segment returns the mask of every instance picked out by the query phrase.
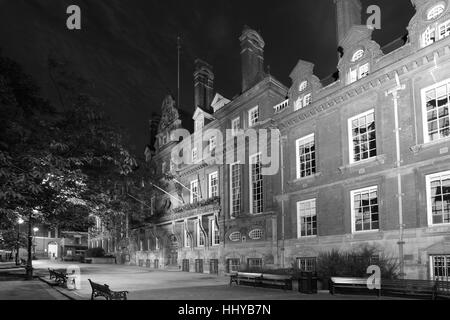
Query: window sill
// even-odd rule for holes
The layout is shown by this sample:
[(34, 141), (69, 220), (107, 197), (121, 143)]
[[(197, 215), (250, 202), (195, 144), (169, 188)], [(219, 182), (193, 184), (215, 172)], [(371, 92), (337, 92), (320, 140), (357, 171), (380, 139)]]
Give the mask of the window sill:
[(450, 142), (450, 137), (446, 137), (438, 140), (428, 142), (421, 144), (415, 145), (411, 147), (410, 146), (410, 150), (413, 154), (417, 154), (421, 152), (422, 150), (427, 149), (446, 143)]
[(353, 172), (357, 170), (365, 169), (367, 167), (373, 167), (373, 166), (385, 164), (387, 158), (386, 154), (384, 154), (372, 158), (353, 163), (340, 167), (339, 168), (342, 174), (346, 173), (347, 172)]
[(309, 183), (307, 182), (313, 181), (322, 176), (322, 173), (320, 172), (316, 173), (316, 174), (301, 178), (289, 181), (288, 182), (289, 185), (296, 185), (304, 183)]

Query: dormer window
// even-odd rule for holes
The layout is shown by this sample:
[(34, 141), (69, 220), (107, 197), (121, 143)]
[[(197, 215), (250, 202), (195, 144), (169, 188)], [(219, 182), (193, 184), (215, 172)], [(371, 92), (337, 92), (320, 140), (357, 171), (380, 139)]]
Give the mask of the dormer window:
[(433, 20), (439, 17), (443, 12), (445, 8), (444, 4), (438, 4), (430, 9), (427, 14), (427, 20)]
[(361, 59), (364, 55), (364, 50), (360, 49), (361, 50), (358, 50), (354, 53), (352, 58), (351, 61), (354, 62), (355, 62)]
[(355, 66), (350, 68), (349, 75), (349, 84), (353, 83), (359, 80), (368, 76), (369, 74), (369, 63), (365, 63), (363, 64), (357, 65)]
[(299, 88), (299, 92), (301, 92), (305, 91), (308, 85), (308, 81), (304, 81), (300, 83)]
[(254, 126), (258, 123), (259, 119), (259, 108), (258, 106), (254, 108), (250, 110), (249, 110), (248, 114), (249, 118), (249, 127), (253, 127)]
[(442, 23), (434, 23), (428, 26), (422, 36), (422, 47), (425, 47), (430, 45), (437, 41), (441, 40), (449, 36), (450, 36), (450, 20), (448, 20)]
[(309, 94), (302, 95), (298, 97), (294, 104), (294, 111), (300, 110), (301, 109), (311, 104), (312, 102), (312, 95), (311, 93), (307, 93)]

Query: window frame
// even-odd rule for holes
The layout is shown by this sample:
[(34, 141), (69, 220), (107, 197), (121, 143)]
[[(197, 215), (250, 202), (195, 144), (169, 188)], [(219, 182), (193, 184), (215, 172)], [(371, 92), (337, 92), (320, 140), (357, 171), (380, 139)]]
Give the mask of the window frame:
[[(257, 125), (259, 121), (260, 115), (260, 113), (259, 106), (258, 106), (251, 108), (248, 112), (248, 127), (251, 128)], [(257, 114), (257, 117), (253, 117), (254, 114)], [(254, 122), (252, 121), (255, 120)]]
[[(313, 199), (309, 199), (297, 202), (297, 239), (313, 238), (318, 236), (318, 225), (317, 204), (317, 199), (315, 198), (311, 198)], [(304, 214), (302, 217), (300, 210), (300, 206), (309, 203), (314, 203), (314, 216), (310, 215), (309, 217), (315, 217), (315, 221), (316, 225), (315, 234), (307, 235), (303, 236), (302, 233), (303, 228), (302, 222), (302, 218), (306, 216)]]
[[(230, 233), (228, 237), (231, 242), (240, 242), (242, 239), (242, 233), (239, 231), (235, 231), (231, 233)], [(234, 241), (233, 238), (235, 237), (231, 237), (234, 235), (239, 235), (239, 236), (238, 240), (237, 237)]]
[[(248, 234), (250, 239), (253, 240), (261, 240), (263, 239), (264, 231), (260, 228), (255, 228), (248, 232)], [(254, 234), (256, 233), (259, 235), (256, 237), (252, 236), (252, 234)]]
[(253, 198), (254, 194), (253, 187), (254, 182), (253, 181), (253, 171), (252, 166), (255, 164), (253, 163), (255, 158), (258, 158), (260, 163), (260, 170), (261, 172), (262, 165), (261, 156), (262, 158), (262, 153), (259, 152), (249, 157), (249, 210), (250, 208), (249, 213), (253, 215), (256, 215), (264, 213), (265, 205), (264, 200), (265, 202), (264, 187), (264, 176), (260, 172), (261, 179), (257, 180), (261, 182), (262, 186), (261, 187), (261, 208), (260, 212), (254, 212), (254, 202)]
[[(442, 81), (424, 88), (421, 91), (421, 95), (422, 99), (421, 104), (422, 115), (423, 137), (424, 144), (434, 143), (438, 143), (450, 139), (450, 135), (446, 137), (440, 138), (435, 140), (431, 140), (428, 125), (428, 121), (427, 100), (426, 95), (429, 91), (434, 90), (436, 91), (440, 87), (446, 85), (447, 87), (448, 101), (447, 101), (449, 112), (449, 119), (450, 117), (450, 78)], [(441, 133), (438, 131), (439, 135)], [(437, 121), (439, 122), (439, 118)], [(436, 99), (437, 101), (437, 96)]]
[[(201, 221), (199, 218), (196, 223), (197, 239), (197, 247), (204, 248), (206, 244), (206, 238), (201, 228), (200, 223), (201, 225)], [(204, 243), (202, 244), (201, 242), (202, 242)], [(202, 241), (200, 240), (204, 240)]]
[(426, 187), (427, 209), (427, 215), (428, 227), (450, 226), (450, 223), (446, 223), (434, 224), (433, 221), (433, 217), (431, 193), (431, 182), (437, 178), (440, 178), (441, 182), (442, 181), (442, 177), (446, 176), (450, 176), (450, 170), (446, 171), (444, 171), (427, 175), (425, 178), (426, 182)]
[(241, 124), (240, 117), (236, 117), (238, 118), (234, 118), (231, 123), (231, 132), (232, 136), (236, 136), (238, 131), (240, 130)]
[[(219, 178), (218, 171), (216, 171), (209, 174), (208, 175), (208, 197), (210, 198), (219, 197)], [(215, 190), (216, 195), (213, 194), (213, 190), (212, 179), (215, 176), (216, 181)]]
[(360, 60), (364, 57), (365, 51), (364, 49), (359, 49), (355, 51), (352, 56), (351, 62), (356, 62)]
[[(351, 225), (352, 234), (375, 233), (380, 231), (381, 230), (380, 207), (380, 194), (378, 185), (374, 185), (374, 186), (367, 187), (359, 189), (353, 190), (350, 192), (351, 210), (351, 219), (352, 227)], [(359, 193), (368, 192), (369, 192), (369, 195), (373, 189), (375, 189), (377, 193), (377, 197), (378, 217), (378, 227), (379, 228), (375, 229), (356, 231), (356, 227), (355, 204), (355, 195)], [(372, 224), (372, 216), (371, 218), (371, 226)], [(370, 214), (372, 215), (372, 211)], [(364, 222), (362, 225), (364, 226)]]
[[(211, 246), (219, 246), (220, 244), (220, 229), (216, 227), (215, 217), (211, 217), (213, 218), (209, 219), (210, 227), (210, 242)], [(216, 239), (216, 232), (218, 233)]]
[[(230, 216), (231, 218), (235, 218), (241, 214), (242, 210), (242, 195), (241, 197), (242, 189), (242, 171), (241, 164), (240, 162), (236, 162), (231, 164), (230, 165)], [(233, 191), (233, 170), (234, 166), (238, 166), (238, 176), (237, 174), (238, 179), (239, 179), (237, 184), (238, 186), (238, 190), (236, 202), (240, 203), (239, 204), (239, 209), (236, 213), (234, 210), (235, 208), (234, 204)]]
[[(378, 146), (377, 127), (378, 129), (376, 113), (374, 108), (371, 109), (348, 119), (348, 135), (349, 157), (349, 163), (350, 165), (362, 163), (376, 159), (379, 151)], [(355, 154), (353, 137), (352, 122), (357, 119), (358, 120), (363, 117), (366, 117), (372, 113), (374, 117), (375, 128), (375, 132), (376, 156), (370, 156), (370, 149), (368, 150), (369, 156), (368, 158), (355, 161)], [(367, 142), (370, 147), (370, 139)]]
[[(441, 3), (438, 3), (427, 10), (426, 15), (426, 19), (429, 21), (435, 20), (439, 18), (444, 13), (445, 9), (445, 4)], [(441, 11), (437, 13), (433, 11), (439, 11), (437, 10), (441, 10)], [(435, 15), (430, 15), (433, 14)]]
[(198, 149), (195, 147), (192, 149), (191, 156), (192, 163), (197, 163), (199, 160), (198, 153)]
[[(317, 154), (316, 141), (315, 133), (313, 133), (298, 139), (297, 139), (295, 144), (296, 150), (296, 179), (298, 180), (307, 178), (313, 176), (317, 173), (317, 162), (316, 158)], [(305, 145), (312, 137), (314, 144), (314, 160), (310, 160), (315, 162), (315, 164), (314, 169), (310, 169), (313, 171), (312, 174), (308, 175), (304, 177), (301, 177), (301, 169), (300, 154), (300, 150), (299, 150), (301, 145)]]
[(212, 136), (211, 138), (210, 136), (209, 143), (209, 151), (212, 152), (216, 149), (217, 145), (217, 138), (216, 136)]
[[(200, 201), (198, 192), (199, 186), (199, 180), (197, 179), (190, 182), (190, 204), (194, 204), (199, 202)], [(193, 185), (196, 185), (196, 192), (193, 192)], [(195, 198), (195, 202), (194, 200)]]
[(307, 89), (309, 82), (307, 80), (303, 80), (305, 81), (300, 82), (299, 87), (299, 92), (303, 92)]

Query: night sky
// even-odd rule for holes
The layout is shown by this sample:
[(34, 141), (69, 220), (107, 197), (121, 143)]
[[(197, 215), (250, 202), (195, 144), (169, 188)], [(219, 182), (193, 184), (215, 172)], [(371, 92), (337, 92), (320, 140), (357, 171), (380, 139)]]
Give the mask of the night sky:
[[(141, 154), (150, 137), (148, 122), (153, 112), (159, 112), (163, 97), (170, 92), (176, 97), (177, 58), (176, 39), (178, 35), (182, 38), (182, 109), (193, 112), (193, 77), (194, 59), (198, 57), (208, 61), (214, 68), (215, 78), (215, 90), (230, 99), (240, 92), (241, 79), (240, 72), (239, 37), (245, 24), (260, 32), (266, 42), (265, 57), (266, 66), (270, 65), (270, 73), (286, 85), (290, 85), (289, 74), (300, 58), (315, 63), (315, 73), (321, 79), (336, 71), (337, 60), (334, 4), (332, 0), (286, 0), (272, 1), (250, 0), (164, 0), (69, 0), (0, 0), (0, 47), (5, 55), (17, 61), (36, 79), (46, 95), (55, 100), (56, 94), (48, 76), (47, 61), (48, 54), (56, 54), (70, 61), (79, 73), (90, 82), (92, 93), (103, 101), (108, 114), (130, 132), (135, 149)], [(374, 33), (375, 40), (382, 46), (404, 35), (409, 21), (415, 12), (410, 0), (363, 0), (363, 9), (372, 4), (380, 5), (382, 12), (382, 29)], [(66, 27), (66, 7), (72, 4), (80, 5), (82, 12), (82, 31), (69, 31)]]

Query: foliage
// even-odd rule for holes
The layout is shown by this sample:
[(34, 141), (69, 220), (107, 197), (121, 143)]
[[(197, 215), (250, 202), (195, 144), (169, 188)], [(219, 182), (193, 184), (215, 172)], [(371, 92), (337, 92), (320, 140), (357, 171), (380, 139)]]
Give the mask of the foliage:
[(7, 230), (0, 232), (0, 249), (5, 250), (16, 250), (17, 246), (17, 242), (18, 238), (19, 238), (19, 247), (22, 248), (26, 247), (27, 243), (27, 236), (25, 233), (21, 232), (19, 233), (19, 237), (17, 231), (13, 229), (9, 230)]
[(105, 257), (105, 252), (103, 248), (91, 248), (87, 250), (85, 256), (89, 258), (98, 258)]
[(397, 279), (398, 265), (397, 261), (393, 258), (386, 257), (382, 252), (379, 256), (379, 251), (376, 247), (367, 245), (349, 252), (345, 252), (334, 250), (320, 254), (317, 261), (317, 272), (319, 277), (323, 279), (328, 279), (333, 276), (350, 277), (368, 277), (367, 268), (371, 265), (376, 265), (380, 267), (381, 271), (381, 275), (383, 279)]

